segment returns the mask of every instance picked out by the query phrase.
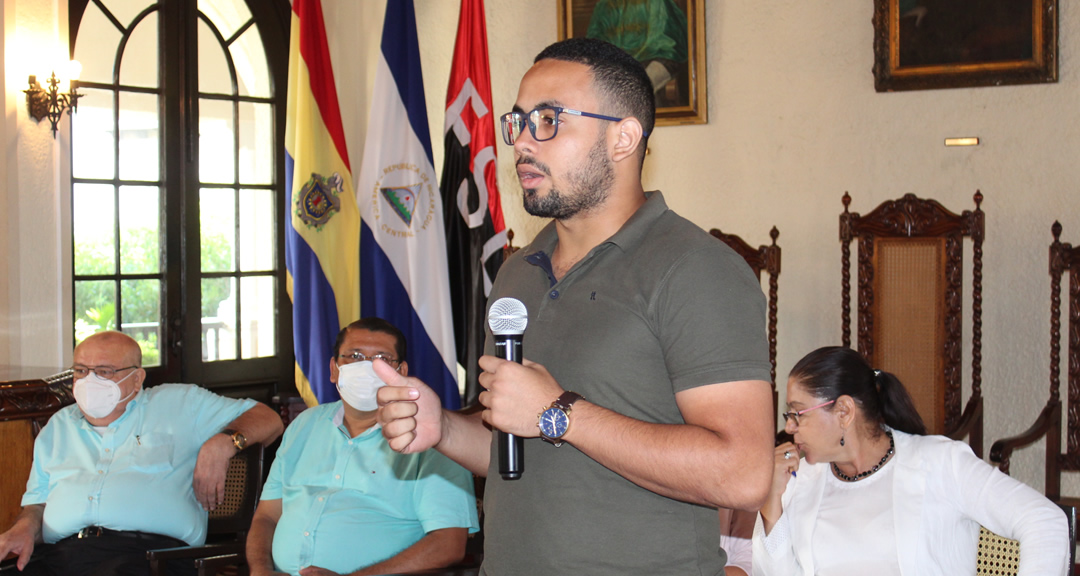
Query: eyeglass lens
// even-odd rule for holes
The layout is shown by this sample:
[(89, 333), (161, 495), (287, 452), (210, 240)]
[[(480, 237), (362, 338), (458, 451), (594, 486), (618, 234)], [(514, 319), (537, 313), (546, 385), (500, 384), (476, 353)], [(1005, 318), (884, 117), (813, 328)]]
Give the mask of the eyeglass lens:
[(559, 110), (552, 108), (537, 108), (527, 114), (520, 112), (512, 112), (502, 116), (501, 121), (504, 140), (508, 145), (513, 145), (523, 132), (527, 124), (533, 138), (537, 141), (545, 141), (554, 138), (557, 134)]

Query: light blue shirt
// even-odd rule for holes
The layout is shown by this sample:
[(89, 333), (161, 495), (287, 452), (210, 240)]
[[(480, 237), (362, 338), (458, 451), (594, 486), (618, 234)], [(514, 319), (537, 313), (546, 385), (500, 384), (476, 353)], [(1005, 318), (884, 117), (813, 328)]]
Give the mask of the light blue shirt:
[(421, 539), (428, 532), (444, 528), (467, 527), (471, 533), (478, 530), (477, 510), (470, 473), (435, 450), (414, 454), (400, 454), (390, 449), (378, 425), (351, 439), (343, 423), (344, 408), (340, 401), (307, 409), (287, 428), (261, 496), (263, 500), (282, 500), (282, 514), (274, 534), (272, 553), (276, 570), (296, 575), (302, 567), (313, 565), (344, 574), (389, 559)]
[(143, 390), (128, 404), (123, 415), (103, 429), (95, 429), (83, 416), (77, 405), (67, 406), (52, 416), (35, 441), (33, 463), (22, 505), (45, 504), (42, 529), (45, 543), (54, 543), (92, 525), (118, 530), (142, 531), (174, 537), (192, 545), (202, 545), (206, 537), (207, 514), (195, 498), (192, 482), (198, 452), (205, 442), (254, 405), (254, 401), (225, 398), (198, 386), (170, 384)]

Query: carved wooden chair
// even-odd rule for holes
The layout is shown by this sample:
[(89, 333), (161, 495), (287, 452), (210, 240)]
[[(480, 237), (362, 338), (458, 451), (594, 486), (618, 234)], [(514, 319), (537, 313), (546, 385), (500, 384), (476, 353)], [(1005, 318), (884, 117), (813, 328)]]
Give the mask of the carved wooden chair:
[[(1062, 226), (1056, 221), (1051, 228), (1053, 239), (1049, 249), (1049, 271), (1051, 279), (1050, 379), (1049, 398), (1046, 405), (1030, 428), (1017, 436), (998, 440), (991, 447), (990, 458), (1004, 473), (1009, 473), (1011, 452), (1045, 437), (1046, 452), (1045, 471), (1045, 495), (1052, 500), (1080, 505), (1080, 499), (1061, 499), (1061, 475), (1063, 471), (1080, 471), (1080, 248), (1060, 241)], [(1066, 271), (1069, 277), (1068, 312), (1068, 404), (1067, 439), (1066, 452), (1061, 452), (1062, 406), (1060, 396), (1061, 350), (1061, 282)]]
[(716, 228), (710, 229), (710, 234), (725, 243), (746, 260), (760, 282), (763, 271), (769, 273), (768, 304), (768, 337), (771, 368), (771, 381), (774, 404), (774, 413), (776, 413), (778, 401), (776, 382), (778, 277), (781, 270), (781, 249), (776, 243), (779, 233), (775, 226), (770, 230), (771, 244), (753, 247), (737, 235), (727, 234)]
[[(975, 208), (955, 215), (936, 201), (908, 194), (897, 200), (884, 202), (865, 217), (849, 211), (851, 198), (846, 192), (842, 199), (844, 210), (839, 219), (842, 251), (842, 345), (851, 347), (851, 269), (850, 243), (858, 239), (858, 350), (873, 367), (896, 374), (910, 393), (930, 433), (946, 435), (956, 440), (967, 437), (975, 454), (982, 458), (983, 412), (981, 385), (982, 246), (984, 237), (984, 214), (980, 207), (983, 197), (978, 190), (974, 196)], [(965, 406), (961, 407), (962, 336), (963, 238), (971, 238), (972, 250), (971, 394)]]

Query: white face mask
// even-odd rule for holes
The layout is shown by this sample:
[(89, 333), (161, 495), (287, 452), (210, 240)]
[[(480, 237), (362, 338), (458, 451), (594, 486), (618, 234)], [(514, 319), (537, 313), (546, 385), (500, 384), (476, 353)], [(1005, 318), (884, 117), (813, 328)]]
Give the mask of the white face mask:
[[(73, 386), (74, 396), (79, 407), (85, 415), (97, 419), (105, 418), (113, 412), (118, 404), (132, 397), (138, 390), (134, 390), (127, 396), (121, 399), (121, 390), (117, 382), (100, 377), (95, 372), (91, 371), (83, 378), (76, 381)], [(134, 370), (118, 382), (122, 382), (136, 372)]]
[(373, 411), (378, 408), (376, 396), (377, 390), (386, 384), (375, 374), (372, 361), (362, 361), (338, 366), (337, 388), (342, 399), (356, 410), (367, 412)]

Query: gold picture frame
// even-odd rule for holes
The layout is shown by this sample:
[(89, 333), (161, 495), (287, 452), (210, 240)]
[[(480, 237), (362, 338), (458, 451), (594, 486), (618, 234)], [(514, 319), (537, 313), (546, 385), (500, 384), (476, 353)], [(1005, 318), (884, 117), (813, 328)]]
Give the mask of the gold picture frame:
[(1057, 52), (1058, 0), (874, 0), (874, 71), (875, 88), (878, 92), (1056, 82), (1058, 73)]
[[(587, 36), (599, 37), (622, 47), (644, 63), (657, 87), (657, 126), (704, 124), (708, 122), (704, 0), (644, 0), (633, 2), (617, 0), (558, 0), (558, 39)], [(650, 27), (642, 37), (642, 25)]]

